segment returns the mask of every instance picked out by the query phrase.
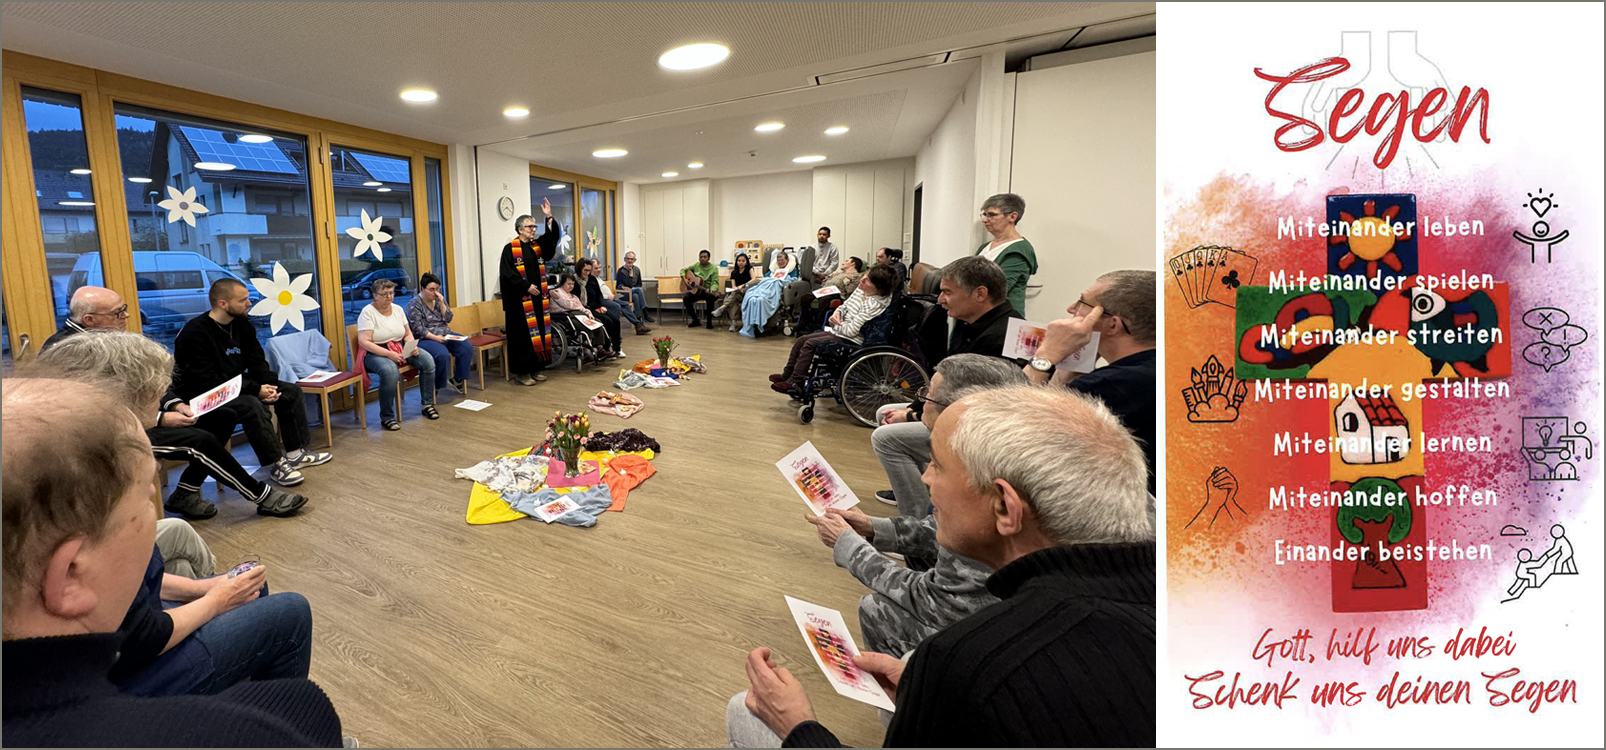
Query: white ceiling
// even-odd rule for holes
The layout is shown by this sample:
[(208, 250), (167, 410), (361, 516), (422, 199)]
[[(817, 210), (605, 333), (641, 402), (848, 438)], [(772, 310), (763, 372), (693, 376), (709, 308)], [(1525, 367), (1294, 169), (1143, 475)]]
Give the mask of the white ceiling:
[[(1005, 44), (1011, 59), (1086, 43), (1138, 24), (1153, 32), (1154, 3), (976, 3), (970, 2), (850, 3), (466, 3), (41, 2), (0, 4), (0, 47), (435, 142), (481, 144), (551, 166), (613, 179), (653, 181), (670, 168), (688, 177), (720, 177), (809, 168), (790, 163), (796, 155), (825, 152), (832, 164), (912, 155), (954, 100), (974, 68), (978, 47)], [(677, 45), (717, 41), (732, 49), (729, 60), (702, 71), (670, 72), (656, 66), (657, 55)], [(818, 87), (814, 77), (935, 54), (956, 62)], [(440, 100), (423, 106), (404, 103), (396, 93), (415, 85), (439, 91)], [(632, 154), (612, 163), (589, 156), (592, 149), (620, 144)], [(751, 127), (770, 118), (788, 123), (780, 133), (755, 134)], [(513, 104), (530, 108), (530, 117), (509, 121), (500, 111)], [(839, 123), (853, 128), (846, 136), (823, 137), (824, 128)], [(695, 173), (684, 168), (694, 158), (709, 165)]]

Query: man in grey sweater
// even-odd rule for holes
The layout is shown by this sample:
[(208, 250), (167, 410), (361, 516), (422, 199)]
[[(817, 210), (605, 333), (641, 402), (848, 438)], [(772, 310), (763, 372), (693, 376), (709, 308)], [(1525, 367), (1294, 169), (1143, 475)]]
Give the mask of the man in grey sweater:
[[(874, 518), (855, 508), (844, 511), (830, 509), (824, 517), (809, 517), (823, 543), (832, 548), (834, 561), (873, 591), (860, 599), (860, 623), (868, 651), (901, 655), (915, 648), (925, 637), (997, 601), (986, 589), (986, 579), (994, 572), (979, 562), (952, 552), (936, 542), (936, 516)], [(961, 353), (942, 360), (924, 397), (926, 402), (923, 417), (934, 422), (945, 406), (973, 393), (1028, 382), (1023, 372), (1006, 359)], [(883, 551), (918, 560), (936, 560), (930, 568), (918, 571), (895, 564)]]

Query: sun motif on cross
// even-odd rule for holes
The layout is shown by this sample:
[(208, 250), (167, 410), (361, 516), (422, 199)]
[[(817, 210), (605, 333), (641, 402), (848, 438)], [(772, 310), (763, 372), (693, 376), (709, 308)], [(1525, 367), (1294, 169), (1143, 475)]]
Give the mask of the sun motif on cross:
[(1348, 234), (1334, 234), (1328, 238), (1331, 246), (1346, 246), (1347, 252), (1337, 260), (1338, 270), (1347, 270), (1358, 262), (1365, 262), (1367, 278), (1376, 278), (1379, 263), (1397, 272), (1404, 272), (1403, 264), (1395, 250), (1395, 244), (1413, 239), (1411, 227), (1394, 222), (1401, 210), (1401, 205), (1390, 205), (1379, 216), (1376, 201), (1367, 199), (1363, 205), (1363, 216), (1358, 218), (1347, 212), (1340, 212), (1340, 220), (1347, 226)]

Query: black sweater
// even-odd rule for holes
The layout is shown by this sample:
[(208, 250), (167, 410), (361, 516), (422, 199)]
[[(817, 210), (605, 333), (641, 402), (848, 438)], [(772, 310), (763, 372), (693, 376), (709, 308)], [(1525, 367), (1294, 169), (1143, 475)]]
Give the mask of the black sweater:
[(341, 747), (341, 723), (332, 703), (316, 684), (304, 679), (248, 682), (211, 696), (184, 696), (157, 698), (123, 697), (106, 677), (123, 638), (115, 633), (8, 640), (3, 645), (3, 733), (6, 746), (130, 747)]
[[(927, 638), (911, 657), (897, 690), (897, 709), (884, 741), (884, 747), (1155, 746), (1155, 546), (1151, 544), (1081, 546), (1044, 549), (1014, 561), (988, 579), (988, 590), (1003, 600)], [(837, 747), (837, 737), (811, 720), (794, 728), (784, 741), (787, 747)]]
[(262, 384), (278, 385), (278, 375), (269, 367), (255, 328), (247, 317), (238, 317), (226, 326), (218, 323), (206, 313), (185, 324), (175, 340), (174, 348), (175, 368), (172, 389), (181, 399), (188, 400), (222, 384), (237, 375), (243, 375), (241, 395), (257, 395)]
[(1069, 389), (1100, 398), (1139, 442), (1144, 452), (1149, 473), (1148, 488), (1151, 494), (1155, 491), (1155, 463), (1156, 403), (1155, 395), (1156, 371), (1156, 351), (1151, 349), (1132, 354), (1076, 378), (1068, 383)]

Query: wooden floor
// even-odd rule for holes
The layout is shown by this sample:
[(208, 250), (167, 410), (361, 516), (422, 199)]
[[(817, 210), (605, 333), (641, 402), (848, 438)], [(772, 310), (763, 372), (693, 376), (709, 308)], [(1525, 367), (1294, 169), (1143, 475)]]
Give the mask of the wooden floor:
[[(257, 517), (253, 506), (228, 491), (216, 518), (196, 524), (224, 566), (250, 554), (261, 555), (273, 590), (299, 591), (313, 603), (315, 642), (310, 676), (333, 698), (347, 733), (372, 746), (723, 746), (725, 702), (747, 685), (742, 662), (749, 649), (767, 644), (807, 688), (820, 720), (852, 746), (879, 746), (883, 731), (873, 708), (835, 694), (813, 662), (783, 600), (786, 594), (843, 611), (857, 631), (857, 599), (868, 590), (834, 564), (804, 517), (809, 512), (772, 465), (789, 451), (811, 439), (876, 516), (895, 512), (871, 497), (887, 483), (869, 445), (870, 430), (854, 423), (837, 404), (821, 401), (812, 425), (799, 425), (789, 399), (767, 389), (766, 374), (780, 371), (792, 339), (775, 336), (755, 341), (722, 330), (689, 330), (674, 318), (657, 329), (682, 341), (678, 355), (701, 354), (710, 371), (670, 390), (635, 390), (647, 407), (628, 421), (591, 413), (595, 430), (638, 428), (663, 444), (656, 475), (630, 494), (626, 512), (607, 514), (586, 530), (528, 520), (474, 527), (463, 521), (472, 483), (454, 478), (453, 470), (537, 442), (553, 410), (580, 411), (590, 395), (610, 386), (618, 369), (549, 372), (550, 380), (530, 389), (499, 381), (469, 395), (495, 405), (480, 412), (443, 407), (441, 421), (429, 422), (418, 414), (417, 390), (408, 390), (402, 432), (382, 432), (372, 402), (366, 435), (349, 412), (334, 417), (334, 462), (305, 470), (306, 509), (292, 519)], [(629, 362), (650, 357), (649, 336), (626, 336)]]

